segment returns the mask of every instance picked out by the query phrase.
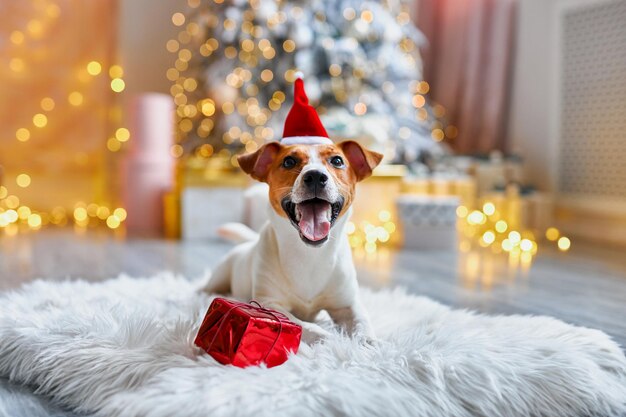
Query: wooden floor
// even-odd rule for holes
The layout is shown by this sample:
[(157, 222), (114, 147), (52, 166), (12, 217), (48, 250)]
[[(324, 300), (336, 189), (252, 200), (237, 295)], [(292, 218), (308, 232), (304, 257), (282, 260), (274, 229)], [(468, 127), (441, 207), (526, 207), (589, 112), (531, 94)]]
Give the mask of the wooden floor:
[[(468, 308), (491, 314), (528, 314), (553, 316), (573, 324), (601, 329), (609, 334), (622, 346), (626, 346), (626, 251), (596, 247), (575, 242), (572, 250), (566, 254), (543, 247), (531, 266), (513, 265), (504, 257), (478, 251), (460, 254), (453, 251), (409, 252), (405, 251), (382, 253), (375, 257), (356, 256), (356, 261), (361, 284), (376, 288), (403, 286), (413, 293), (427, 296), (457, 308)], [(184, 242), (149, 239), (125, 239), (95, 232), (78, 235), (69, 230), (58, 230), (0, 238), (0, 291), (13, 289), (28, 281), (39, 278), (58, 280), (81, 278), (93, 281), (102, 280), (123, 273), (135, 276), (149, 276), (159, 271), (170, 270), (191, 278), (200, 276), (214, 266), (231, 245), (218, 242)], [(62, 416), (69, 415), (50, 404), (47, 400), (33, 395), (30, 389), (18, 387), (0, 379), (0, 416)]]

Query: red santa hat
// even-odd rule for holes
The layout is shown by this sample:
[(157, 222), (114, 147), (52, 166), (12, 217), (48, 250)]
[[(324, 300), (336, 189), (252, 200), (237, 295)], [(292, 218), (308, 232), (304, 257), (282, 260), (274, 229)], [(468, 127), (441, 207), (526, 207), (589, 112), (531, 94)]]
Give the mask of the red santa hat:
[(296, 78), (294, 85), (294, 101), (291, 109), (287, 116), (284, 127), (281, 144), (286, 145), (304, 144), (308, 145), (329, 144), (333, 144), (320, 120), (316, 111), (309, 103), (308, 98), (304, 89), (303, 74), (299, 72), (295, 74)]

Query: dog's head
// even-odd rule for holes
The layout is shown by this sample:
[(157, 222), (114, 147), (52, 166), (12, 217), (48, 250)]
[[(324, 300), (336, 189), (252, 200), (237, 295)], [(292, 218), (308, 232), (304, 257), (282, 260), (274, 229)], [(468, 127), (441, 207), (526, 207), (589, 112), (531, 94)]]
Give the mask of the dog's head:
[(276, 142), (267, 143), (255, 152), (237, 157), (239, 164), (244, 171), (255, 179), (269, 184), (270, 201), (273, 209), (279, 216), (291, 222), (304, 242), (312, 246), (320, 246), (326, 242), (336, 221), (345, 214), (353, 201), (356, 183), (370, 176), (373, 169), (383, 160), (381, 154), (365, 149), (353, 141), (346, 141), (336, 144), (310, 145), (294, 145), (286, 146)]

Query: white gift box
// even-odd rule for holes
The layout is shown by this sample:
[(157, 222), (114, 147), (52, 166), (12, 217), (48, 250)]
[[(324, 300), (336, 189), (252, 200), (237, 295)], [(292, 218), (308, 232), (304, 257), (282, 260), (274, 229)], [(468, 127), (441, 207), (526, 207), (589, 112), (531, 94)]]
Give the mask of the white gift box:
[(456, 210), (460, 203), (459, 198), (454, 196), (435, 196), (403, 195), (396, 200), (398, 210), (399, 220), (402, 228), (403, 240), (403, 248), (424, 250), (433, 249), (457, 249), (457, 234), (456, 225), (457, 221)]
[(225, 223), (234, 222), (242, 222), (244, 209), (243, 187), (220, 187), (188, 186), (183, 189), (181, 196), (181, 237), (186, 240), (201, 239), (214, 239), (218, 237), (217, 229)]

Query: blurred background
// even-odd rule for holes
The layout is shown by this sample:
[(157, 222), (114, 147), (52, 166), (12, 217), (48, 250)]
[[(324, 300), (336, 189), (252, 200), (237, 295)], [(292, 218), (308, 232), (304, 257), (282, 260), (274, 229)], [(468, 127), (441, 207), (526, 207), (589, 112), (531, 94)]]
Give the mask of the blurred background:
[[(54, 244), (91, 235), (112, 242), (133, 242), (132, 238), (169, 239), (167, 245), (214, 241), (216, 227), (227, 221), (242, 221), (256, 229), (265, 221), (264, 191), (254, 187), (238, 168), (235, 155), (256, 150), (264, 142), (279, 139), (290, 104), (295, 71), (304, 71), (308, 95), (333, 139), (351, 138), (386, 155), (383, 165), (360, 187), (355, 214), (347, 232), (356, 257), (389, 272), (390, 258), (437, 250), (461, 256), (464, 262), (458, 269), (464, 283), (488, 288), (503, 276), (528, 271), (542, 252), (568, 262), (567, 253), (577, 246), (608, 254), (626, 242), (626, 0), (397, 0), (379, 1), (167, 0), (26, 0), (0, 2), (0, 239), (6, 254), (19, 242), (41, 242), (55, 235)], [(19, 266), (28, 276), (39, 273), (31, 252)], [(176, 269), (182, 260), (162, 266)]]

